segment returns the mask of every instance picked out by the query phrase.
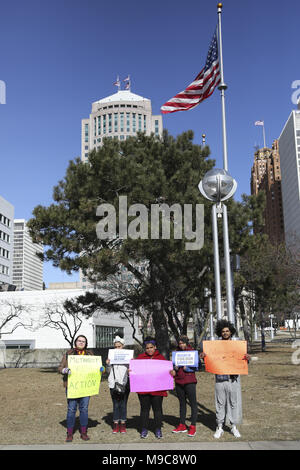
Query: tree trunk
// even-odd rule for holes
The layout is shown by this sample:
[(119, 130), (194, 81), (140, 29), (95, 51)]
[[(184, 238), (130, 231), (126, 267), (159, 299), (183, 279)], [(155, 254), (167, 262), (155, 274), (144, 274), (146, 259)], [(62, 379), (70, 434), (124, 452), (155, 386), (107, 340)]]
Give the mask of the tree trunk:
[(155, 333), (155, 337), (157, 344), (157, 348), (162, 355), (169, 361), (170, 349), (170, 342), (167, 322), (163, 311), (161, 307), (160, 302), (156, 302), (154, 308), (152, 317), (153, 325)]

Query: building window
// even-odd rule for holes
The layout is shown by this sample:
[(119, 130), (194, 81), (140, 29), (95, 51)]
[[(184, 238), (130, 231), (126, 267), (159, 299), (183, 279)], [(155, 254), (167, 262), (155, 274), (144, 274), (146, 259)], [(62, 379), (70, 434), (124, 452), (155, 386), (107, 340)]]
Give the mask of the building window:
[(118, 113), (114, 113), (114, 132), (118, 132)]
[(109, 114), (108, 117), (108, 125), (109, 133), (113, 132), (112, 131), (112, 114)]
[(124, 332), (124, 328), (108, 326), (102, 326), (96, 325), (96, 348), (110, 348), (114, 346), (113, 341), (116, 334), (117, 333), (121, 333), (123, 336)]
[(144, 132), (146, 132), (146, 115), (144, 115)]
[(85, 124), (85, 142), (88, 142), (89, 138), (89, 128), (88, 124)]
[(126, 126), (127, 126), (126, 128), (127, 132), (130, 132), (130, 113), (126, 113)]
[(132, 116), (132, 130), (135, 134), (136, 130), (136, 113), (133, 113)]
[(122, 113), (124, 112), (120, 113), (120, 132), (124, 132), (124, 113)]
[(140, 114), (138, 114), (138, 130), (141, 131), (142, 131), (142, 115)]
[(101, 133), (101, 116), (98, 116), (98, 135), (102, 134)]
[(103, 134), (106, 134), (106, 115), (103, 115)]

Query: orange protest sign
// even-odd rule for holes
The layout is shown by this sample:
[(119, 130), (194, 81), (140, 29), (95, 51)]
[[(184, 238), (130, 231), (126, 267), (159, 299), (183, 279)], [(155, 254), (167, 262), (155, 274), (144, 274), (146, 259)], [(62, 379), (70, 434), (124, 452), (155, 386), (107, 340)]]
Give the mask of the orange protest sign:
[(247, 352), (247, 345), (246, 341), (226, 340), (212, 340), (210, 341), (203, 341), (203, 351), (206, 355), (204, 358), (205, 366), (205, 370), (211, 373), (223, 375), (248, 375), (248, 364), (244, 357)]

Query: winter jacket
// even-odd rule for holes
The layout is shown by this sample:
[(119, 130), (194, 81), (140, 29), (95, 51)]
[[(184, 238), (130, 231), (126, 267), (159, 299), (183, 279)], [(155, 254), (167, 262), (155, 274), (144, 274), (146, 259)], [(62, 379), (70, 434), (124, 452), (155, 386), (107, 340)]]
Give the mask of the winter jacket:
[[(76, 355), (80, 354), (78, 352), (74, 347), (66, 352), (62, 358), (61, 362), (58, 368), (58, 372), (61, 373), (64, 368), (68, 368), (68, 359), (67, 359), (69, 355)], [(67, 384), (68, 374), (64, 374), (63, 377), (63, 384), (67, 389)], [(92, 351), (88, 350), (84, 350), (84, 355), (94, 355)]]
[[(185, 370), (184, 371), (184, 367), (180, 366), (176, 372), (175, 381), (176, 384), (180, 385), (184, 385), (192, 383), (197, 383), (197, 378), (196, 380), (195, 371), (198, 369), (195, 367), (191, 367), (185, 366)], [(194, 350), (191, 346), (187, 346), (186, 350)], [(182, 351), (182, 350), (178, 348), (178, 351)]]
[(129, 365), (117, 364), (113, 364), (115, 365), (107, 365), (106, 368), (106, 372), (109, 374), (108, 379), (109, 389), (113, 389), (115, 385), (115, 381), (123, 385), (128, 385), (128, 371)]
[[(156, 349), (153, 356), (148, 355), (146, 352), (140, 354), (137, 358), (137, 359), (141, 359), (160, 360), (166, 360), (166, 358), (161, 354)], [(139, 392), (140, 395), (146, 395), (159, 396), (166, 397), (168, 396), (167, 391), (155, 391), (151, 392)]]

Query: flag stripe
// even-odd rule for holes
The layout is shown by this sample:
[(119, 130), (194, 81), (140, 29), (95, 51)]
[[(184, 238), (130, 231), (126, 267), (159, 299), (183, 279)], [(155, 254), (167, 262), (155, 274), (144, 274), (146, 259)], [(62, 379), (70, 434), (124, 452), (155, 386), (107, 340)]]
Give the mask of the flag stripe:
[(178, 111), (191, 109), (210, 96), (221, 80), (220, 76), (219, 63), (217, 39), (216, 30), (210, 45), (205, 65), (191, 84), (187, 86), (185, 90), (181, 91), (165, 103), (161, 108), (161, 112), (165, 114)]

